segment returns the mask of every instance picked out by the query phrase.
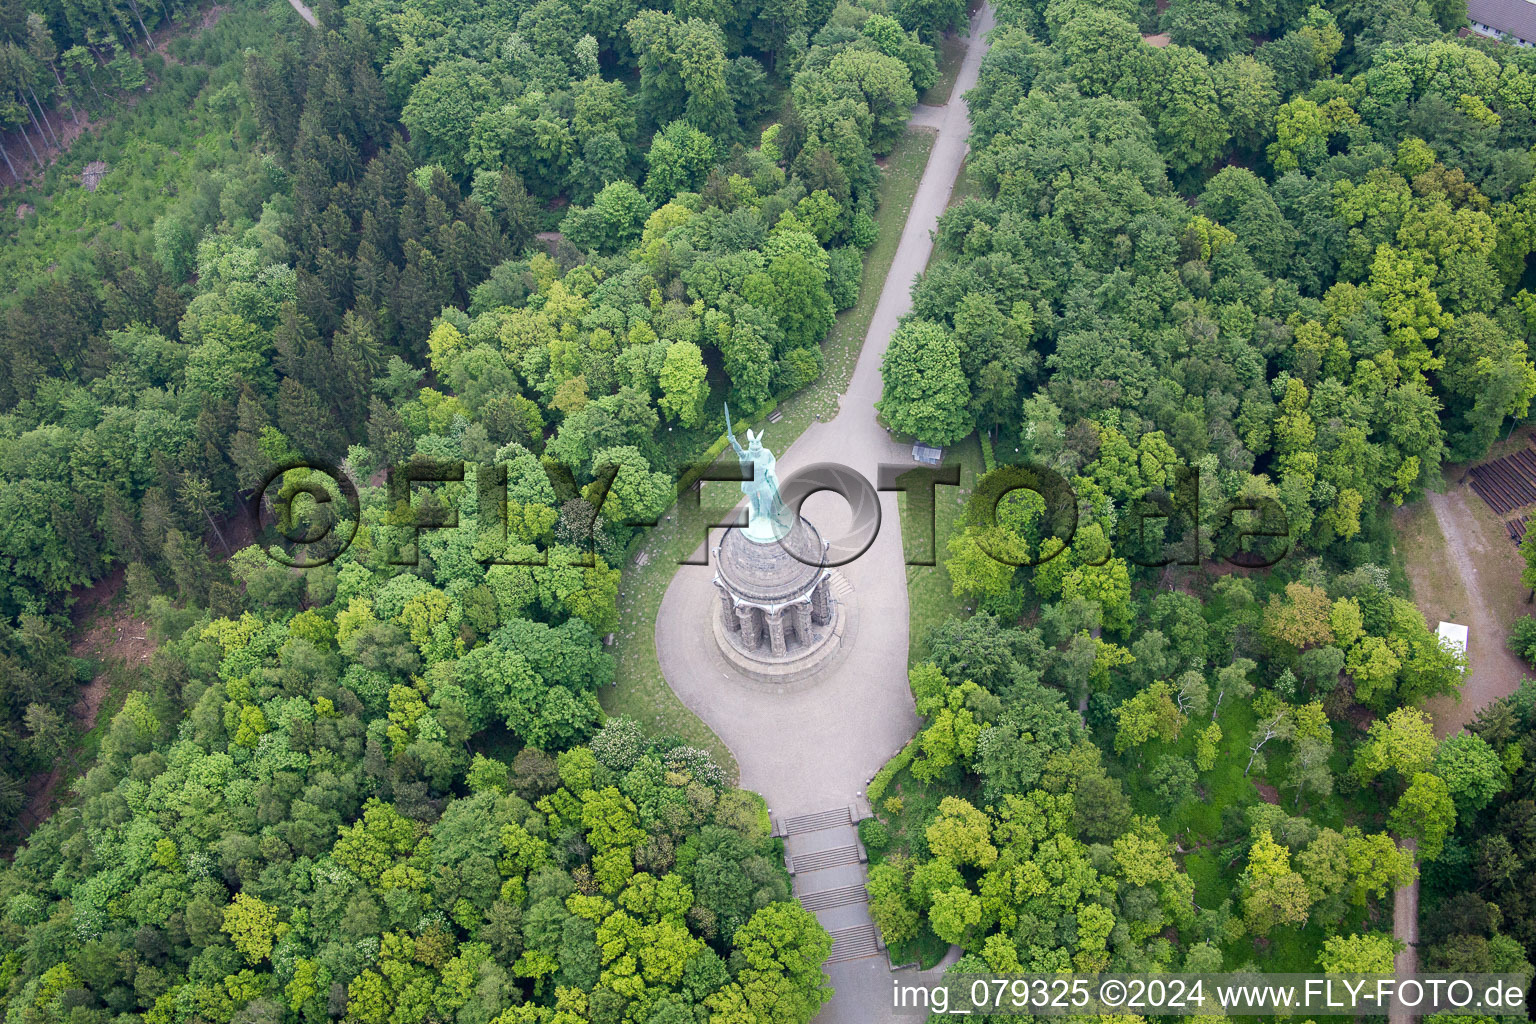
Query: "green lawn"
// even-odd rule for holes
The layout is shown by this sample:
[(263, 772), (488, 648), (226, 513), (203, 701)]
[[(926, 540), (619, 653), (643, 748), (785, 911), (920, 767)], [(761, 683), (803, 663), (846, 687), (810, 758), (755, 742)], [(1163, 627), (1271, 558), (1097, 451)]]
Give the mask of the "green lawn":
[(931, 631), (949, 618), (961, 616), (968, 610), (962, 599), (953, 596), (949, 577), (943, 566), (947, 540), (955, 529), (982, 465), (980, 445), (973, 436), (945, 451), (944, 466), (959, 465), (961, 470), (960, 487), (940, 486), (935, 489), (934, 530), (934, 549), (926, 553), (919, 550), (922, 527), (912, 519), (906, 492), (898, 493), (898, 503), (901, 510), (903, 546), (909, 560), (922, 555), (932, 557), (936, 564), (929, 566), (907, 565), (907, 582), (909, 605), (909, 665), (925, 661), (928, 655), (927, 639)]
[[(704, 538), (697, 516), (684, 519), (676, 505), (666, 519), (649, 533), (624, 568), (618, 599), (620, 622), (616, 636), (617, 684), (601, 693), (602, 704), (609, 714), (631, 716), (653, 735), (671, 735), (710, 750), (733, 779), (737, 771), (734, 759), (721, 740), (676, 697), (661, 673), (655, 648), (654, 625), (662, 598), (679, 564)], [(836, 416), (838, 395), (847, 387), (896, 251), (902, 229), (933, 143), (933, 135), (925, 130), (905, 134), (885, 160), (878, 215), (879, 238), (866, 254), (859, 301), (840, 315), (824, 343), (825, 371), (812, 385), (778, 403), (783, 418), (772, 426), (773, 446), (781, 451), (815, 421)], [(738, 432), (749, 425), (761, 430), (766, 420), (736, 423)], [(704, 494), (723, 493), (721, 484), (713, 484)]]
[[(1156, 818), (1182, 851), (1178, 857), (1194, 884), (1194, 899), (1201, 908), (1216, 908), (1229, 899), (1238, 903), (1240, 875), (1247, 862), (1248, 841), (1245, 828), (1222, 827), (1224, 808), (1248, 809), (1264, 800), (1257, 784), (1276, 785), (1280, 804), (1290, 814), (1306, 814), (1321, 827), (1339, 828), (1352, 823), (1373, 831), (1383, 827), (1379, 796), (1370, 791), (1353, 791), (1345, 778), (1355, 733), (1336, 724), (1333, 768), (1338, 790), (1326, 800), (1310, 798), (1298, 804), (1294, 790), (1284, 784), (1289, 760), (1289, 745), (1276, 741), (1266, 746), (1267, 767), (1244, 774), (1256, 720), (1250, 701), (1228, 697), (1221, 703), (1217, 720), (1224, 730), (1215, 767), (1199, 774), (1196, 794), (1170, 808), (1147, 782), (1151, 768), (1163, 757), (1193, 758), (1197, 733), (1210, 720), (1208, 714), (1197, 717), (1174, 744), (1153, 743), (1116, 755), (1112, 726), (1096, 729), (1093, 738), (1113, 775), (1121, 779), (1137, 813)], [(979, 794), (945, 785), (926, 786), (905, 770), (897, 774), (875, 813), (891, 832), (887, 848), (870, 852), (873, 864), (899, 853), (922, 858), (926, 847), (922, 832), (944, 795), (960, 795), (979, 804)], [(1251, 962), (1264, 971), (1301, 972), (1316, 970), (1316, 958), (1326, 938), (1341, 927), (1277, 928), (1261, 940), (1245, 935), (1225, 945), (1230, 969)], [(969, 613), (964, 601), (954, 597), (941, 563), (930, 567), (908, 566), (912, 664), (925, 659), (927, 632), (947, 619)], [(942, 562), (946, 540), (955, 529), (981, 469), (980, 442), (974, 437), (946, 451), (944, 464), (961, 466), (961, 487), (938, 488), (935, 503), (935, 561)], [(925, 925), (917, 937), (890, 947), (892, 963), (919, 962), (925, 969), (941, 959), (946, 947)], [(906, 553), (910, 557), (921, 553), (916, 509), (909, 509), (905, 493), (899, 497)], [(1352, 912), (1342, 931), (1388, 927), (1378, 908)], [(1214, 620), (1227, 610), (1223, 598), (1208, 594), (1207, 613)], [(1260, 581), (1263, 593), (1281, 586), (1280, 581)]]
[[(1372, 832), (1383, 828), (1383, 806), (1374, 791), (1350, 791), (1345, 778), (1353, 736), (1335, 722), (1335, 751), (1331, 760), (1337, 791), (1325, 801), (1311, 797), (1297, 804), (1295, 790), (1284, 784), (1290, 753), (1288, 744), (1274, 740), (1263, 749), (1268, 767), (1244, 775), (1256, 719), (1250, 703), (1228, 697), (1221, 705), (1218, 721), (1224, 731), (1214, 769), (1199, 773), (1197, 794), (1170, 809), (1145, 781), (1154, 765), (1162, 758), (1173, 756), (1193, 759), (1196, 732), (1210, 720), (1208, 716), (1196, 716), (1174, 744), (1152, 742), (1118, 756), (1113, 750), (1113, 731), (1101, 728), (1094, 736), (1114, 774), (1121, 779), (1137, 813), (1158, 817), (1165, 832), (1183, 849), (1182, 864), (1194, 883), (1194, 900), (1201, 908), (1217, 908), (1225, 899), (1240, 900), (1238, 887), (1249, 844), (1246, 831), (1235, 838), (1230, 829), (1223, 835), (1222, 811), (1230, 806), (1246, 810), (1262, 801), (1256, 782), (1275, 785), (1280, 805), (1288, 814), (1308, 816), (1317, 826), (1339, 829), (1351, 823)], [(1316, 970), (1316, 958), (1328, 936), (1366, 928), (1390, 927), (1389, 920), (1366, 924), (1367, 912), (1354, 911), (1342, 926), (1276, 927), (1260, 941), (1248, 935), (1225, 945), (1228, 967), (1233, 968), (1250, 961), (1267, 972), (1304, 972)]]
[(113, 718), (122, 707), (128, 695), (139, 687), (141, 670), (118, 660), (107, 661), (93, 659), (97, 674), (105, 674), (107, 681), (107, 691), (90, 729), (80, 734), (78, 745), (68, 753), (65, 781), (56, 792), (62, 797), (69, 793), (69, 784), (96, 764), (101, 747)]
[[(54, 765), (61, 771), (50, 792), (28, 787), (26, 809), (0, 836), (0, 853), (9, 856), (26, 837), (32, 825), (42, 820), (72, 798), (72, 784), (96, 764), (112, 720), (130, 693), (141, 686), (142, 666), (138, 663), (130, 664), (103, 647), (78, 647), (68, 660), (72, 663), (84, 698), (86, 688), (102, 682), (104, 689), (94, 715), (88, 722), (79, 720), (76, 707), (64, 712), (70, 727), (68, 746)], [(75, 634), (89, 633), (96, 622), (124, 614), (125, 600), (120, 596), (113, 601), (103, 604), (75, 624)], [(44, 780), (37, 778), (31, 781), (35, 787)]]
[(952, 209), (962, 203), (968, 198), (974, 197), (981, 198), (983, 194), (979, 183), (971, 176), (968, 162), (963, 164), (954, 184), (947, 209)]
[(923, 92), (920, 102), (926, 105), (940, 106), (946, 104), (949, 100), (967, 49), (968, 38), (957, 32), (944, 34), (939, 41), (939, 68), (940, 76), (933, 86)]
[(921, 970), (927, 970), (937, 966), (949, 950), (949, 944), (935, 935), (924, 917), (919, 934), (908, 940), (892, 944), (888, 947), (888, 955), (890, 963), (895, 966), (916, 963)]
[(789, 427), (791, 437), (797, 437), (819, 413), (826, 419), (836, 414), (836, 396), (847, 388), (892, 263), (908, 213), (932, 147), (934, 134), (924, 130), (906, 132), (882, 163), (883, 176), (877, 218), (879, 236), (866, 255), (859, 299), (855, 306), (841, 313), (823, 345), (826, 367), (822, 376), (808, 388), (781, 403), (785, 419), (774, 426), (775, 437), (783, 438), (792, 420), (799, 425)]

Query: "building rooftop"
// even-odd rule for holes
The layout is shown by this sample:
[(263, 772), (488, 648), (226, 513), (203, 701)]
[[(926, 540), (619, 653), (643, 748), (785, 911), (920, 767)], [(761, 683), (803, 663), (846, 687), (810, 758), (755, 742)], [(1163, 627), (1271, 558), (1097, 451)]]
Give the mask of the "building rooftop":
[(1482, 24), (1525, 41), (1536, 42), (1536, 3), (1531, 0), (1468, 0), (1468, 17), (1470, 21)]

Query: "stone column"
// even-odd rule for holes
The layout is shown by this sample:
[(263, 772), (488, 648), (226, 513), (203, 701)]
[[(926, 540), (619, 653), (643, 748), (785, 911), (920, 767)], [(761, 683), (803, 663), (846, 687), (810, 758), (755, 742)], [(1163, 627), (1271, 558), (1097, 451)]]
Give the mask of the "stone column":
[(813, 615), (810, 600), (797, 602), (793, 607), (793, 614), (796, 634), (802, 646), (808, 647), (813, 643), (812, 622)]
[(771, 650), (773, 655), (783, 657), (787, 652), (784, 616), (782, 607), (774, 612), (765, 612), (765, 621)]
[(724, 622), (727, 629), (731, 631), (739, 631), (741, 627), (736, 612), (734, 602), (729, 592), (722, 586), (716, 584), (721, 602)]
[(811, 596), (812, 618), (813, 622), (819, 625), (824, 625), (831, 621), (830, 598), (830, 578), (824, 575), (818, 582), (814, 588)]
[(759, 622), (757, 615), (757, 609), (748, 605), (741, 605), (734, 608), (742, 638), (743, 643), (749, 650), (754, 650), (758, 647), (760, 640)]

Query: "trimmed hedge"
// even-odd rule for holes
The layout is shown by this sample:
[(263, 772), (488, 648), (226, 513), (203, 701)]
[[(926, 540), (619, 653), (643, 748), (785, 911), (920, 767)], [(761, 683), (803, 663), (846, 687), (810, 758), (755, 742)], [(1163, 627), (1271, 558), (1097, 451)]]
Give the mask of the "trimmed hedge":
[(876, 773), (866, 789), (867, 799), (871, 806), (877, 805), (896, 775), (910, 764), (917, 754), (917, 739), (915, 736), (904, 748)]

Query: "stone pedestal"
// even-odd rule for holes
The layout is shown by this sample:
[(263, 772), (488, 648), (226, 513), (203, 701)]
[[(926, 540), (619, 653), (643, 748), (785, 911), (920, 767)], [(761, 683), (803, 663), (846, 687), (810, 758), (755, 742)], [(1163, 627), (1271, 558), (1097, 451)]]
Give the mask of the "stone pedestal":
[[(845, 580), (835, 574), (831, 586), (837, 597), (829, 606), (831, 618), (825, 625), (814, 623), (814, 608), (806, 601), (798, 601), (781, 609), (787, 651), (782, 655), (774, 655), (771, 639), (767, 638), (766, 608), (757, 607), (759, 639), (756, 647), (749, 649), (743, 642), (751, 628), (730, 630), (724, 617), (713, 608), (711, 633), (722, 659), (719, 665), (733, 684), (772, 693), (797, 692), (816, 685), (851, 654), (857, 632), (858, 614)], [(809, 643), (799, 636), (801, 624), (808, 621)], [(739, 624), (747, 622), (739, 616), (733, 616)]]
[(718, 589), (719, 606), (713, 613), (715, 638), (727, 660), (748, 677), (775, 685), (806, 677), (846, 648), (850, 610), (845, 581), (825, 565), (826, 545), (812, 523), (802, 518), (788, 535), (777, 541), (761, 541), (740, 528), (728, 529), (712, 552), (715, 562), (714, 586)]

